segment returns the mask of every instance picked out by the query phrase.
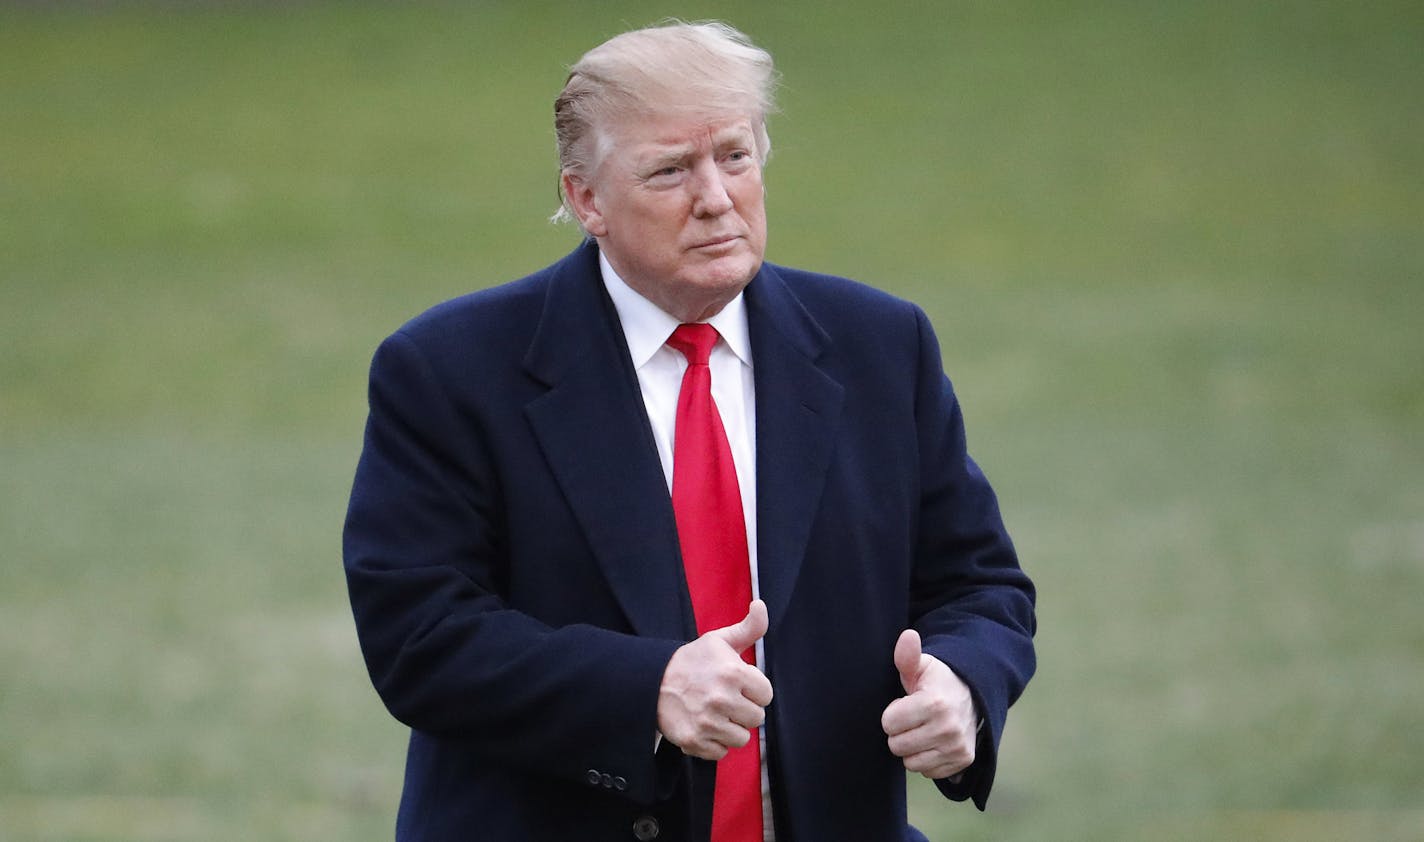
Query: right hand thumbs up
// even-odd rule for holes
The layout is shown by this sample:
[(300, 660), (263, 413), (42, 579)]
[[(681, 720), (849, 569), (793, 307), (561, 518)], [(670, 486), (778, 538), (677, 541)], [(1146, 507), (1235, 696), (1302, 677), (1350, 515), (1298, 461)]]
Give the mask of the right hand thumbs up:
[(752, 737), (752, 730), (760, 726), (765, 718), (764, 708), (771, 702), (773, 694), (770, 682), (758, 669), (742, 660), (741, 654), (765, 635), (768, 629), (768, 610), (760, 599), (750, 603), (747, 615), (734, 625), (712, 630), (675, 651), (666, 668), (660, 688), (657, 710), (658, 728), (663, 737), (678, 746), (686, 754), (710, 760), (720, 760), (731, 748), (745, 745)]

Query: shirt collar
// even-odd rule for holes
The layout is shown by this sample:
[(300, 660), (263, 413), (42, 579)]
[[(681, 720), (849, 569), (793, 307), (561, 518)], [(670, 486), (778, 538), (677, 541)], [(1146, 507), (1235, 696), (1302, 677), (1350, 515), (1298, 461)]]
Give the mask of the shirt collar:
[[(599, 261), (602, 279), (618, 314), (635, 369), (640, 368), (661, 348), (680, 322), (634, 290), (620, 277), (600, 250)], [(751, 366), (751, 352), (744, 294), (740, 293), (718, 313), (708, 320), (733, 352), (746, 366)]]

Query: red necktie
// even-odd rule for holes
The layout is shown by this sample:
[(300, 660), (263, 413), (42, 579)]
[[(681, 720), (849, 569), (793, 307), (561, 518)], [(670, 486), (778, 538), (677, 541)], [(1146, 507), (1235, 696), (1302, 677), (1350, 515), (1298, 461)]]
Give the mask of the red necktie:
[[(709, 354), (719, 334), (708, 324), (685, 324), (678, 327), (666, 343), (686, 356), (688, 364), (681, 386), (676, 413), (672, 497), (686, 577), (699, 634), (736, 623), (744, 618), (751, 600), (750, 570), (745, 522), (733, 459), (718, 410), (712, 400)], [(754, 730), (746, 747), (731, 750), (717, 765), (712, 824), (712, 842), (760, 842), (763, 838), (759, 733)], [(743, 653), (744, 661), (755, 664), (755, 646)]]

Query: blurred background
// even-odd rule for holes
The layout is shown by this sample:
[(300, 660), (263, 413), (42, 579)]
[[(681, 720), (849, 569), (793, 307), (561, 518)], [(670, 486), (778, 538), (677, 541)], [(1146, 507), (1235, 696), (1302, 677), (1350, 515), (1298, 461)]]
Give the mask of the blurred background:
[(377, 341), (431, 303), (540, 268), (574, 247), (577, 233), (545, 222), (556, 205), (551, 106), (569, 64), (604, 37), (669, 16), (728, 19), (774, 53), (785, 79), (768, 177), (772, 261), (853, 276), (921, 303), (931, 315), (967, 415), (971, 449), (995, 483), (1026, 567), (1040, 584), (1040, 672), (1012, 716), (989, 813), (943, 802), (914, 782), (914, 819), (934, 839), (1424, 839), (1424, 43), (1424, 7), (1416, 2), (642, 2), (522, 3), (10, 3), (0, 6), (0, 840), (389, 840), (406, 736), (371, 691), (357, 650), (340, 568), (340, 530), (363, 424), (366, 368)]

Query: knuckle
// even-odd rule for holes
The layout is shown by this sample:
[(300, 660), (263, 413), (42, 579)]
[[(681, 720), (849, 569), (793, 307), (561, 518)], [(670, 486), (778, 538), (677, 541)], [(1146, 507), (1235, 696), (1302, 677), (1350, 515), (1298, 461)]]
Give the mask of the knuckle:
[(704, 708), (704, 715), (713, 721), (718, 721), (729, 718), (733, 712), (734, 700), (728, 695), (719, 693), (709, 698)]

